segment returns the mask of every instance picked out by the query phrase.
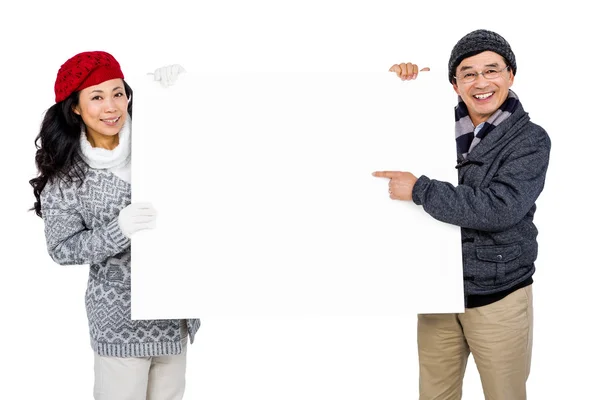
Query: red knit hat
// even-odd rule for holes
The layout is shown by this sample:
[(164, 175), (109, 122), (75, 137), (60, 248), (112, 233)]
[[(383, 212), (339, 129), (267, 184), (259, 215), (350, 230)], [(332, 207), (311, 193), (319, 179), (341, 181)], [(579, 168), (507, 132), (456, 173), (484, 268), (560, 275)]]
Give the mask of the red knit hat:
[(105, 81), (119, 78), (123, 80), (124, 76), (116, 59), (108, 53), (101, 51), (95, 51), (91, 52), (83, 52), (76, 55), (65, 62), (60, 68), (57, 74), (55, 85), (55, 99), (56, 103), (60, 102), (69, 97), (72, 93), (101, 83)]

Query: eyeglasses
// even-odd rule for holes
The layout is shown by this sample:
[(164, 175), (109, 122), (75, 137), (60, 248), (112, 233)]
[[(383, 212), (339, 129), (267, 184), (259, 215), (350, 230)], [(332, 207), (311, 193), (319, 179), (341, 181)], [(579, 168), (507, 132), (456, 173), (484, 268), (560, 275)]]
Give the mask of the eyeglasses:
[(498, 78), (504, 70), (510, 67), (507, 66), (499, 70), (497, 69), (488, 69), (482, 72), (475, 72), (471, 71), (458, 74), (458, 76), (453, 77), (463, 83), (470, 83), (475, 81), (480, 74), (486, 79), (489, 80)]

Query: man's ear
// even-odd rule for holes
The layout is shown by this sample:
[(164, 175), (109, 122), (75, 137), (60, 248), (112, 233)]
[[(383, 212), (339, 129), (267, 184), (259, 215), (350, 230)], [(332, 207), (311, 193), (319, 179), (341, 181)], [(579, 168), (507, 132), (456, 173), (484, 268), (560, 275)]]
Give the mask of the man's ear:
[(460, 96), (460, 91), (459, 93), (458, 87), (455, 81), (454, 83), (453, 81), (452, 85), (454, 90), (456, 94)]

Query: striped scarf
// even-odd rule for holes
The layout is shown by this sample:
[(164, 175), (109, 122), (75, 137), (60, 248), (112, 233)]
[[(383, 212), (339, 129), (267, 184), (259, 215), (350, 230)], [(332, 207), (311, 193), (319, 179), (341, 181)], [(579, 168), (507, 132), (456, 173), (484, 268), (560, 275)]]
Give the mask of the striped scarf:
[(467, 107), (461, 97), (458, 98), (458, 104), (455, 108), (455, 130), (457, 151), (465, 158), (479, 142), (497, 126), (511, 116), (519, 104), (519, 100), (516, 94), (510, 89), (508, 96), (504, 103), (484, 122), (482, 127), (475, 136), (474, 133), (475, 128), (469, 116)]

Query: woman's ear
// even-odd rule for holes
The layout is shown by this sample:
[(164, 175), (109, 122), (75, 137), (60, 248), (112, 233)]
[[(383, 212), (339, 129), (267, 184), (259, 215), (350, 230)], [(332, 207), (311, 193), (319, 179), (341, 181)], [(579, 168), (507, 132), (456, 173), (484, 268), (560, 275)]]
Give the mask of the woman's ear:
[(72, 107), (72, 111), (76, 114), (80, 116), (81, 116), (81, 111), (79, 107), (79, 105), (75, 105), (73, 106)]

